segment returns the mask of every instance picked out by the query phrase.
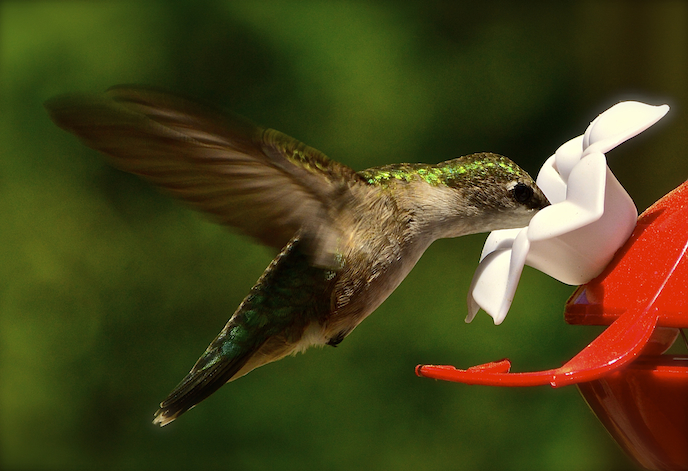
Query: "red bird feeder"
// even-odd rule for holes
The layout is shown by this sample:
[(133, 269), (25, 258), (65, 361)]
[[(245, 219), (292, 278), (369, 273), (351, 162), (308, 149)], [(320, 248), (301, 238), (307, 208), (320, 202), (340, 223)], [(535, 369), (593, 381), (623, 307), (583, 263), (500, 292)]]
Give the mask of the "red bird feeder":
[(607, 329), (577, 355), (560, 368), (537, 372), (511, 373), (509, 359), (461, 370), (450, 366), (419, 365), (415, 370), (419, 376), (464, 383), (498, 386), (530, 386), (548, 384), (554, 387), (576, 384), (593, 411), (622, 448), (644, 468), (662, 470), (688, 470), (688, 355), (664, 355), (688, 322), (688, 181), (652, 205), (638, 219), (637, 225), (629, 239), (599, 276), (576, 290), (566, 304), (565, 318), (568, 323), (579, 325), (609, 325)]

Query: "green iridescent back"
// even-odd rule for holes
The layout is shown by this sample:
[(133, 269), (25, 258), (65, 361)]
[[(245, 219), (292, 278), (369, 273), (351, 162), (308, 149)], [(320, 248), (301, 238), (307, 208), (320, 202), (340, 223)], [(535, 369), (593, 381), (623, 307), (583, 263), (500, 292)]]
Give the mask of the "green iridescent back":
[(365, 180), (368, 184), (383, 187), (399, 181), (408, 182), (415, 180), (421, 180), (433, 186), (438, 186), (442, 185), (454, 188), (458, 187), (464, 181), (469, 180), (476, 182), (483, 180), (517, 180), (529, 178), (526, 173), (509, 159), (501, 155), (489, 153), (476, 153), (436, 164), (429, 164), (421, 163), (411, 164), (403, 163), (371, 168), (358, 172), (359, 176)]

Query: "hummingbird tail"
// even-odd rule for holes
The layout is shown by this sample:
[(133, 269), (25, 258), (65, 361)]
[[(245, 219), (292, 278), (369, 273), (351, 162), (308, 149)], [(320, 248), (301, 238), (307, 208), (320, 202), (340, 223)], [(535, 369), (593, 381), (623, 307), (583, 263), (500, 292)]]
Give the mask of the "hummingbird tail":
[(307, 255), (299, 248), (299, 239), (295, 236), (270, 265), (235, 312), (223, 329), (198, 360), (189, 373), (161, 404), (155, 415), (154, 423), (164, 426), (212, 394), (227, 382), (245, 374), (258, 367), (314, 345), (322, 345), (332, 338), (325, 338), (321, 318), (329, 312), (331, 304), (330, 294), (336, 279), (329, 275), (327, 270), (313, 267)]
[(212, 394), (236, 375), (244, 366), (256, 350), (251, 349), (229, 358), (217, 344), (215, 341), (199, 359), (189, 373), (161, 403), (153, 421), (154, 424), (164, 426), (175, 420), (178, 416), (189, 410)]

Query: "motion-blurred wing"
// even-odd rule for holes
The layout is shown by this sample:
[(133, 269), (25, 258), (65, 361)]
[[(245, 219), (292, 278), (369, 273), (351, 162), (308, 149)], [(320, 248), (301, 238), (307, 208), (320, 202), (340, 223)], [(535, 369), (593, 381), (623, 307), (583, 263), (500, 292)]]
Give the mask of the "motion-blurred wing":
[(300, 228), (314, 253), (316, 264), (328, 265), (338, 237), (332, 224), (334, 208), (341, 208), (348, 195), (349, 184), (361, 179), (352, 169), (329, 159), (322, 153), (280, 132), (256, 126), (246, 120), (165, 92), (137, 86), (112, 87), (105, 95), (69, 95), (53, 98), (45, 104), (54, 122), (62, 128), (77, 135), (85, 144), (110, 156), (110, 163), (119, 169), (139, 175), (201, 211), (211, 214), (217, 222), (232, 226), (270, 246), (281, 248)]

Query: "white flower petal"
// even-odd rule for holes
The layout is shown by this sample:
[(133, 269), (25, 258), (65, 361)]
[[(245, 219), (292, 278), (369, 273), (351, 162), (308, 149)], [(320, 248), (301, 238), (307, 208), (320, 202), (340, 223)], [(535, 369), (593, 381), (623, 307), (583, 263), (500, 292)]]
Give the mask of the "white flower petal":
[(464, 322), (470, 323), (481, 308), (490, 315), (494, 317), (492, 313), (497, 313), (501, 310), (501, 306), (506, 295), (511, 254), (511, 248), (507, 249), (502, 249), (490, 252), (479, 265), (475, 272), (469, 292), (468, 299), (468, 314)]
[(565, 201), (546, 207), (533, 217), (529, 226), (529, 236), (531, 241), (535, 241), (557, 237), (585, 226), (600, 218), (604, 211), (605, 178), (606, 172), (606, 160), (603, 154), (594, 154), (581, 159), (569, 176)]
[(480, 307), (489, 314), (497, 325), (501, 324), (507, 314), (513, 300), (518, 284), (530, 247), (530, 243), (527, 233), (529, 228), (522, 228), (514, 240), (511, 248), (500, 248), (487, 254), (476, 271), (470, 288), (468, 297), (469, 313), (465, 321), (470, 323)]
[(559, 147), (555, 153), (555, 166), (560, 178), (566, 185), (571, 171), (580, 161), (583, 155), (583, 136), (578, 136)]
[(670, 110), (668, 105), (655, 106), (633, 101), (626, 101), (615, 105), (600, 115), (590, 124), (584, 136), (584, 146), (586, 153), (595, 152), (605, 153), (622, 143), (642, 132), (654, 124)]
[(484, 244), (484, 245), (480, 260), (482, 261), (488, 254), (494, 251), (502, 249), (511, 249), (514, 241), (523, 228), (511, 229), (497, 230), (490, 233)]
[(555, 164), (556, 155), (549, 158), (542, 167), (538, 175), (536, 182), (538, 186), (548, 198), (551, 204), (555, 204), (564, 201), (566, 196), (566, 183), (561, 177), (557, 171)]
[(632, 200), (607, 167), (604, 153), (648, 128), (664, 116), (669, 110), (668, 105), (652, 106), (637, 102), (622, 102), (598, 116), (590, 125), (584, 134), (565, 143), (546, 161), (538, 175), (537, 182), (552, 204), (538, 213), (527, 228), (495, 231), (487, 239), (469, 291), (468, 299), (469, 313), (465, 321), (470, 322), (481, 307), (499, 324), (503, 321), (511, 305), (524, 265), (527, 264), (567, 284), (583, 284), (599, 274), (630, 235), (636, 223), (637, 211)]

